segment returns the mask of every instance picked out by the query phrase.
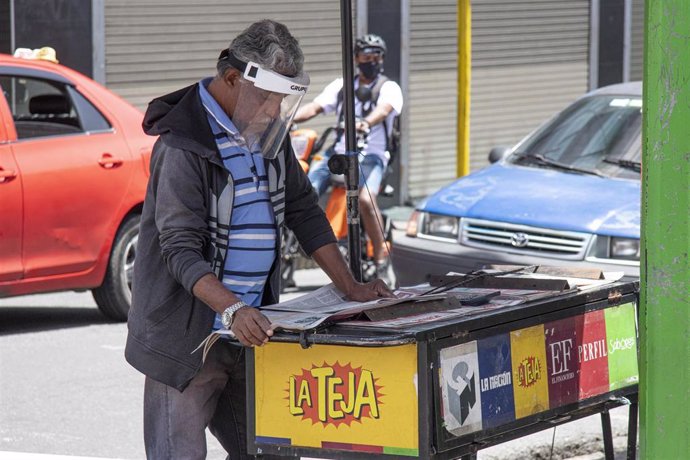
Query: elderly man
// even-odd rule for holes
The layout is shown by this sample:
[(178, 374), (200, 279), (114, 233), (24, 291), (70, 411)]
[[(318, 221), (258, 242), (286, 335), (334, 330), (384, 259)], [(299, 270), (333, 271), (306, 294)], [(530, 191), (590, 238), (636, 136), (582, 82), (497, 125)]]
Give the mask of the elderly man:
[[(267, 19), (250, 25), (219, 56), (216, 76), (151, 101), (143, 125), (147, 134), (158, 135), (151, 161), (151, 175), (143, 210), (125, 355), (129, 363), (146, 375), (144, 394), (144, 435), (148, 459), (203, 459), (206, 454), (206, 426), (234, 460), (246, 458), (246, 435), (244, 347), (261, 346), (274, 334), (270, 323), (256, 307), (277, 302), (280, 282), (278, 252), (282, 224), (287, 225), (342, 292), (351, 299), (363, 301), (392, 295), (384, 282), (357, 283), (350, 273), (311, 186), (297, 162), (286, 137), (287, 128), (308, 86), (308, 77), (302, 72), (303, 55), (297, 42), (284, 25)], [(241, 345), (229, 340), (217, 341), (203, 363), (201, 353), (191, 353), (214, 328), (230, 328)]]

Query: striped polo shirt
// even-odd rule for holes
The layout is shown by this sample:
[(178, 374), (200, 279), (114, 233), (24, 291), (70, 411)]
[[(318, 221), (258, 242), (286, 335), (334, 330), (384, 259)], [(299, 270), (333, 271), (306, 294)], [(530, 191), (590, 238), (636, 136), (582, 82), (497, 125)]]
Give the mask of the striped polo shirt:
[[(208, 77), (200, 82), (199, 90), (202, 103), (206, 111), (209, 124), (216, 141), (223, 163), (232, 177), (234, 189), (234, 199), (229, 223), (218, 222), (219, 227), (228, 229), (228, 242), (222, 279), (222, 284), (248, 305), (260, 306), (268, 276), (277, 254), (277, 233), (274, 215), (269, 193), (269, 186), (263, 157), (260, 152), (253, 153), (249, 151), (244, 140), (235, 126), (228, 116), (208, 91), (207, 87), (212, 79)], [(213, 330), (223, 328), (217, 313)]]

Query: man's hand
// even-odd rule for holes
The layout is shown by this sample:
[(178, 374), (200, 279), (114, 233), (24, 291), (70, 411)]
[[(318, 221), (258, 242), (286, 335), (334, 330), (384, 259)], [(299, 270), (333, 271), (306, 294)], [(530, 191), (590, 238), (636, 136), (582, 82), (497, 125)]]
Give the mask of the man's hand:
[(360, 283), (356, 282), (351, 285), (349, 290), (345, 294), (348, 299), (361, 302), (375, 300), (383, 298), (395, 298), (395, 296), (383, 280), (377, 279), (368, 283)]
[(344, 293), (347, 298), (354, 301), (368, 301), (383, 298), (396, 298), (384, 281), (378, 279), (368, 283), (358, 283), (353, 277), (336, 243), (331, 243), (323, 246), (312, 253), (312, 257), (326, 273), (340, 291)]
[(249, 347), (256, 346), (260, 346), (268, 342), (269, 338), (274, 334), (269, 320), (257, 309), (252, 307), (243, 307), (236, 311), (233, 318), (231, 329), (237, 339), (245, 346)]
[(356, 121), (355, 126), (356, 131), (359, 132), (366, 134), (369, 134), (370, 130), (370, 125), (368, 121), (364, 119), (360, 119)]

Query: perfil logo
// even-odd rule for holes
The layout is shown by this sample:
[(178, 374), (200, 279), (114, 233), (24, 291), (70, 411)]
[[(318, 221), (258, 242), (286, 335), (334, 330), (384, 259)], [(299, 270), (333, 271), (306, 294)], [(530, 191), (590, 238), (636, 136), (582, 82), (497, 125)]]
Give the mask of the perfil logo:
[(520, 362), (517, 368), (517, 381), (520, 386), (524, 387), (528, 387), (536, 383), (542, 376), (541, 364), (538, 358), (532, 356), (528, 356)]
[(360, 421), (364, 418), (379, 419), (382, 393), (382, 386), (377, 385), (377, 381), (372, 372), (361, 367), (353, 368), (350, 363), (341, 366), (338, 362), (332, 365), (325, 363), (320, 366), (312, 365), (312, 369), (302, 369), (301, 375), (291, 375), (289, 379), (288, 398), (289, 413), (294, 416), (301, 416), (302, 420), (308, 419), (315, 423), (320, 422), (325, 426), (332, 423), (336, 427), (342, 424), (350, 425), (354, 421)]

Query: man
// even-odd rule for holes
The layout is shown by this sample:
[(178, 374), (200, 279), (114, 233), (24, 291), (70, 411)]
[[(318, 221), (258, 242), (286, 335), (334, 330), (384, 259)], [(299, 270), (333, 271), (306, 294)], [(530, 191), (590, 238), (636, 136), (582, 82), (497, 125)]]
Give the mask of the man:
[[(361, 216), (365, 230), (371, 239), (374, 250), (374, 259), (377, 265), (377, 274), (384, 279), (388, 268), (388, 256), (383, 233), (383, 224), (380, 211), (376, 200), (389, 158), (389, 135), (392, 131), (394, 118), (401, 113), (403, 102), (402, 92), (398, 84), (390, 80), (382, 74), (386, 45), (382, 38), (373, 34), (367, 34), (357, 39), (355, 45), (355, 61), (359, 70), (354, 82), (355, 93), (360, 87), (367, 86), (376, 100), (355, 100), (356, 130), (367, 134), (367, 145), (360, 155), (360, 194)], [(321, 113), (337, 113), (338, 119), (342, 120), (342, 98), (343, 78), (338, 78), (332, 82), (310, 103), (300, 108), (294, 118), (295, 123), (306, 121)], [(345, 153), (345, 136), (340, 135), (334, 147), (325, 152), (323, 159), (312, 167), (309, 172), (309, 178), (320, 196), (328, 187), (330, 175), (327, 164), (328, 160), (333, 153)]]
[(143, 126), (148, 134), (159, 135), (151, 159), (151, 175), (143, 209), (125, 355), (129, 363), (146, 375), (144, 395), (144, 435), (148, 459), (204, 459), (206, 454), (205, 430), (207, 426), (233, 459), (246, 459), (244, 348), (228, 340), (217, 341), (202, 364), (201, 352), (192, 352), (215, 328), (229, 328), (244, 347), (261, 346), (274, 334), (270, 322), (256, 307), (277, 302), (280, 277), (278, 251), (282, 224), (287, 225), (342, 292), (354, 301), (393, 296), (383, 282), (357, 283), (350, 274), (311, 186), (297, 162), (285, 134), (309, 82), (302, 70), (303, 56), (297, 42), (281, 23), (265, 20), (252, 25), (233, 40), (217, 61), (217, 76), (151, 101)]

